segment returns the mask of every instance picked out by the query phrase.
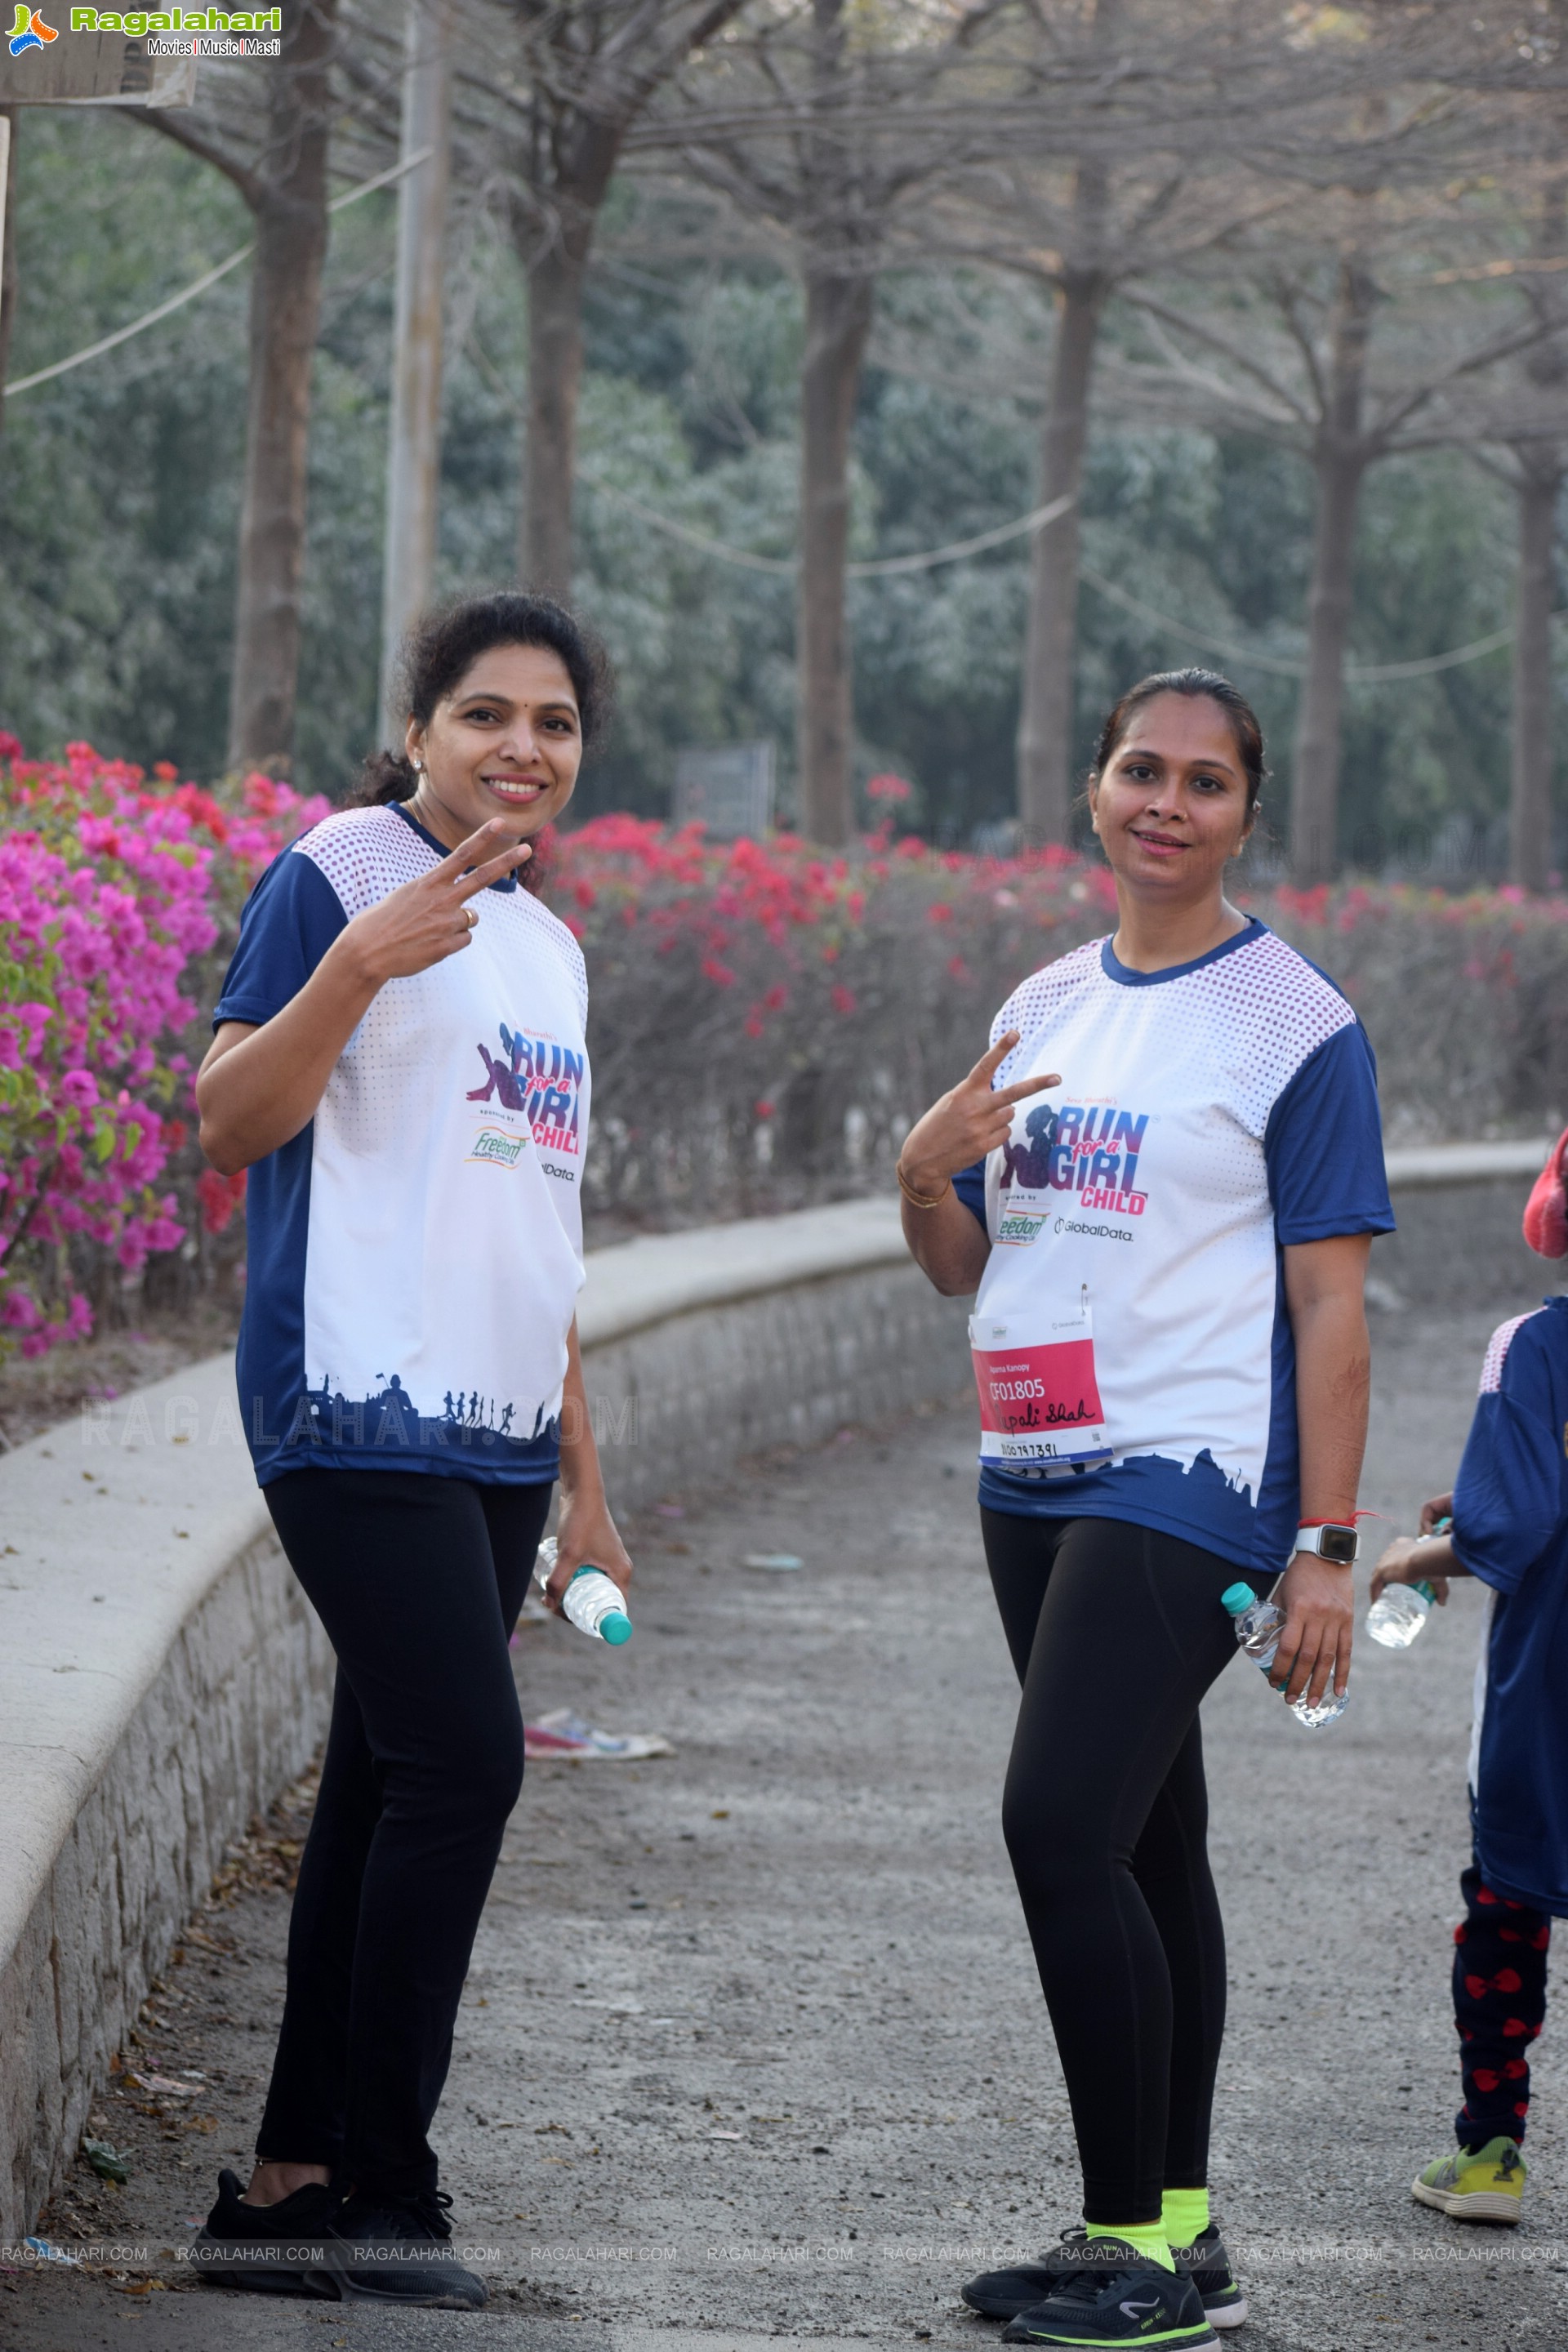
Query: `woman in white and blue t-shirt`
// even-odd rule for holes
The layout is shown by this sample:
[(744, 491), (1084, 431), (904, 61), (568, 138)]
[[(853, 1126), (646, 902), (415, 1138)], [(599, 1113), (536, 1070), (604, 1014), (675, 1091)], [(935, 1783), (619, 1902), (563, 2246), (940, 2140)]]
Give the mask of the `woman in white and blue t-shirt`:
[(562, 1492), (552, 1601), (588, 1559), (626, 1585), (631, 1569), (608, 1511), (584, 1401), (574, 1318), (583, 1273), (581, 1189), (589, 1114), (585, 971), (575, 939), (531, 892), (531, 841), (565, 807), (609, 695), (604, 656), (565, 610), (543, 598), (505, 593), (460, 604), (424, 624), (406, 648), (406, 745), (370, 762), (361, 802), (314, 826), (268, 867), (247, 902), (198, 1086), (203, 1148), (222, 1171), (248, 1169), (248, 1285), (237, 1360), (241, 1410), (261, 1486), (285, 1552), (331, 1636), (339, 1668), (325, 1766), (291, 1917), (286, 2006), (250, 2186), (228, 2173), (198, 2247), (216, 2277), (258, 2284), (329, 2233), (336, 2263), (310, 2276), (348, 2294), (466, 2307), (486, 2300), (481, 2282), (454, 2263), (427, 2132), (443, 2085), (472, 1940), (523, 1769), (523, 1733), (508, 1649), (559, 1475)]
[[(1273, 1677), (1290, 1698), (1344, 1685), (1350, 1657), (1355, 1510), (1370, 1381), (1362, 1284), (1372, 1234), (1391, 1229), (1372, 1052), (1351, 1005), (1314, 966), (1224, 897), (1225, 870), (1252, 830), (1265, 767), (1258, 719), (1228, 680), (1192, 669), (1149, 677), (1125, 694), (1104, 726), (1089, 793), (1093, 824), (1117, 881), (1119, 927), (1025, 980), (997, 1017), (988, 1055), (911, 1129), (899, 1167), (910, 1249), (940, 1291), (978, 1294), (972, 1328), (982, 1418), (981, 1501), (986, 1555), (1024, 1696), (1005, 1798), (1004, 1824), (1068, 2088), (1085, 2178), (1085, 2229), (1053, 2263), (972, 2283), (975, 2306), (1014, 2318), (1014, 2341), (1199, 2343), (1245, 2312), (1208, 2215), (1206, 2139), (1226, 2004), (1224, 1937), (1206, 1853), (1198, 1703), (1236, 1648), (1220, 1594), (1241, 1576), (1263, 1592), (1281, 1575), (1288, 1618)], [(1170, 2247), (1196, 2247), (1187, 2273), (1172, 2273)]]

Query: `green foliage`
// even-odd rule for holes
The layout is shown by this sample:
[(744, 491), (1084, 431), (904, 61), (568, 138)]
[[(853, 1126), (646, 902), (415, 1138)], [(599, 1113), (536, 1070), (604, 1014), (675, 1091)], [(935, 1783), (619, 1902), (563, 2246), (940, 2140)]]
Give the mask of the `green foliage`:
[[(789, 771), (795, 722), (793, 581), (727, 564), (657, 528), (626, 497), (700, 534), (767, 556), (788, 555), (795, 541), (798, 289), (765, 265), (632, 267), (605, 244), (590, 291), (580, 439), (578, 601), (611, 643), (622, 685), (620, 726), (584, 781), (580, 808), (664, 813), (679, 745), (773, 735)], [(246, 383), (246, 270), (121, 349), (9, 404), (0, 450), (0, 719), (41, 749), (88, 734), (114, 754), (216, 774), (223, 763)], [(856, 434), (852, 550), (858, 557), (931, 548), (1014, 518), (1033, 499), (1049, 327), (1043, 296), (1012, 282), (907, 275), (883, 283)], [(377, 684), (395, 197), (388, 192), (334, 217), (314, 391), (298, 761), (302, 783), (341, 794), (372, 740)], [(1101, 424), (1092, 444), (1083, 506), (1085, 562), (1152, 607), (1221, 641), (1288, 659), (1300, 657), (1311, 526), (1311, 482), (1300, 459), (1254, 442)], [(121, 324), (247, 240), (248, 215), (222, 178), (133, 121), (30, 109), (21, 122), (17, 221), (21, 298), (10, 373), (21, 375)], [(859, 780), (892, 767), (917, 787), (906, 814), (949, 844), (1009, 814), (1029, 556), (1016, 541), (963, 565), (851, 585)], [(1414, 659), (1497, 629), (1510, 617), (1514, 516), (1507, 490), (1447, 453), (1374, 467), (1363, 490), (1352, 660)], [(526, 370), (526, 295), (510, 246), (474, 213), (452, 234), (438, 586), (449, 593), (514, 578)], [(1453, 818), (1495, 824), (1507, 801), (1508, 654), (1434, 678), (1349, 689), (1343, 852), (1363, 864), (1416, 863)], [(1143, 669), (1214, 657), (1172, 630), (1131, 614), (1085, 582), (1074, 758), (1085, 763), (1105, 704)], [(1268, 814), (1283, 834), (1296, 686), (1238, 657), (1224, 661), (1260, 705), (1276, 772)]]

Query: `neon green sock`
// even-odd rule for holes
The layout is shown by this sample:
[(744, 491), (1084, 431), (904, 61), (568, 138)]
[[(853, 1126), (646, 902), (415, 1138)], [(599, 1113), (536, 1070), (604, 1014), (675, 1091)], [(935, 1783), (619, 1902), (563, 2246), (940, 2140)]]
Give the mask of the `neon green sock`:
[(1208, 2189), (1164, 2189), (1161, 2221), (1167, 2242), (1173, 2247), (1192, 2245), (1211, 2223)]
[(1174, 2271), (1163, 2221), (1139, 2224), (1086, 2223), (1086, 2234), (1089, 2240), (1113, 2238), (1132, 2245), (1142, 2254), (1163, 2269)]

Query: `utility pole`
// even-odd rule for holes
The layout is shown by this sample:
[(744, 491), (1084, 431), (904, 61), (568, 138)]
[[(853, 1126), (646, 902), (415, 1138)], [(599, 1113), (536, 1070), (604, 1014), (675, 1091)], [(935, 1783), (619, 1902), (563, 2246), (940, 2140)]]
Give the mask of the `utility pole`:
[(450, 119), (450, 0), (409, 0), (399, 160), (407, 167), (400, 183), (384, 589), (379, 741), (400, 749), (405, 715), (396, 706), (396, 661), (400, 640), (432, 593), (437, 538), (442, 362), (443, 253), (449, 177)]

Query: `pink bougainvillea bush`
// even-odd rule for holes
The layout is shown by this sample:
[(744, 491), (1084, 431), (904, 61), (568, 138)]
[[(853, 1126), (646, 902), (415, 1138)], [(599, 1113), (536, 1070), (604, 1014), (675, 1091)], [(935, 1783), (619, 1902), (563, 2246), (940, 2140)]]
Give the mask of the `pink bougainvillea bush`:
[(86, 1336), (118, 1278), (136, 1276), (151, 1255), (179, 1248), (198, 1215), (210, 1226), (233, 1213), (235, 1189), (200, 1168), (192, 1139), (191, 1067), (200, 1042), (189, 1034), (215, 960), (232, 941), (238, 908), (253, 878), (288, 838), (326, 809), (259, 775), (219, 799), (161, 769), (153, 775), (71, 744), (61, 761), (26, 761), (15, 739), (0, 735), (0, 1349), (39, 1355), (63, 1339)]

